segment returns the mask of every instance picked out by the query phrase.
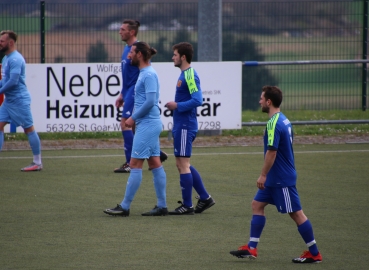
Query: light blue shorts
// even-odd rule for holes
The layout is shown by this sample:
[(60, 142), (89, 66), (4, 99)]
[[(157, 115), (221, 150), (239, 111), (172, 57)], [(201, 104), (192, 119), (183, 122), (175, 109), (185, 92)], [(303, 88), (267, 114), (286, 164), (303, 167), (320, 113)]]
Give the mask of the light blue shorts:
[(254, 198), (254, 200), (261, 202), (265, 202), (276, 206), (278, 212), (283, 213), (290, 213), (298, 211), (302, 209), (299, 197), (297, 190), (295, 186), (290, 186), (288, 187), (267, 187), (263, 190), (259, 189)]
[(0, 107), (0, 122), (4, 122), (11, 123), (17, 126), (21, 126), (24, 129), (33, 126), (33, 120), (31, 111), (30, 106), (30, 104), (20, 106), (16, 105), (11, 105), (5, 101), (4, 102)]
[(153, 156), (160, 156), (160, 145), (159, 136), (162, 130), (162, 123), (160, 119), (146, 119), (136, 124), (136, 125), (131, 156), (132, 158), (141, 159), (147, 159)]

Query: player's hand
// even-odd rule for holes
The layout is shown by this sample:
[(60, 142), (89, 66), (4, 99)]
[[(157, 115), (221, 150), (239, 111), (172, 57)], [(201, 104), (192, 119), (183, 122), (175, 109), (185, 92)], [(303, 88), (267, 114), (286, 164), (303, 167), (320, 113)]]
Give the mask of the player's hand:
[(177, 103), (173, 101), (171, 101), (167, 103), (166, 102), (165, 107), (166, 107), (170, 110), (173, 110), (177, 108)]
[(135, 122), (132, 118), (133, 117), (129, 117), (125, 122), (125, 126), (129, 128), (132, 128), (134, 126)]
[(262, 190), (266, 187), (264, 185), (266, 181), (266, 176), (260, 175), (257, 181), (257, 187)]
[(115, 102), (115, 106), (118, 108), (123, 106), (124, 103), (123, 98), (121, 93), (116, 100)]

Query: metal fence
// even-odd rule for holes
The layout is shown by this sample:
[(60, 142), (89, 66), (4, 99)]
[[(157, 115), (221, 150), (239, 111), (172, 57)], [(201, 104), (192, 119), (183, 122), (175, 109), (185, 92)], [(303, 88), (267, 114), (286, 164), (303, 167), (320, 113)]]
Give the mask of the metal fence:
[[(119, 62), (123, 44), (118, 33), (122, 20), (126, 18), (138, 19), (141, 23), (138, 39), (146, 41), (158, 50), (158, 54), (152, 60), (156, 62), (171, 62), (172, 45), (181, 41), (190, 41), (197, 49), (198, 9), (198, 2), (172, 3), (92, 3), (88, 4), (72, 3), (0, 4), (0, 25), (2, 29), (12, 29), (19, 34), (18, 49), (25, 57), (28, 63), (75, 63), (98, 62)], [(284, 0), (228, 2), (223, 0), (222, 19), (223, 36), (222, 53), (223, 61), (285, 61), (367, 59), (367, 32), (368, 0), (304, 1), (292, 1)], [(295, 110), (364, 109), (367, 101), (366, 90), (366, 64), (355, 63), (351, 64), (334, 64), (299, 66), (292, 65), (247, 67), (243, 67), (243, 109), (257, 109), (261, 86), (269, 84), (279, 85), (284, 92), (283, 108)]]

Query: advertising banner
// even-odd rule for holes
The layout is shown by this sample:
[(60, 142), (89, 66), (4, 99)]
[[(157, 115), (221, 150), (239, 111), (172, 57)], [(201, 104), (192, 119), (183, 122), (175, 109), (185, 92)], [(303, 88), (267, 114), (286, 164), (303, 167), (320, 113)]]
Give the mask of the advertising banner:
[[(87, 64), (26, 64), (26, 83), (32, 97), (31, 107), (33, 115), (36, 132), (57, 132), (120, 131), (120, 119), (122, 108), (115, 108), (115, 101), (121, 90), (122, 84), (121, 67), (120, 63), (91, 63)], [(203, 95), (203, 105), (197, 108), (199, 130), (240, 129), (242, 125), (241, 120), (241, 78), (242, 62), (195, 62), (191, 65), (197, 72), (199, 76)], [(173, 124), (172, 113), (163, 106), (168, 102), (174, 100), (177, 81), (181, 71), (171, 63), (151, 63), (158, 74), (160, 82), (160, 105), (163, 130), (170, 130)], [(18, 127), (16, 132), (23, 132), (22, 128)]]

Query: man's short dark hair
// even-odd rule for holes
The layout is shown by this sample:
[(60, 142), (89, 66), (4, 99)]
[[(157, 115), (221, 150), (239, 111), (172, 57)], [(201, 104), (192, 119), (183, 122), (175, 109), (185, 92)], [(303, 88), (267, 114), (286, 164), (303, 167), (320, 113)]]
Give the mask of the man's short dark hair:
[(123, 24), (127, 24), (128, 25), (128, 29), (130, 30), (134, 30), (135, 32), (135, 36), (137, 36), (140, 25), (140, 22), (137, 20), (129, 19), (125, 19), (123, 22)]
[(17, 35), (14, 31), (10, 30), (3, 30), (2, 32), (1, 30), (0, 36), (7, 34), (9, 38), (13, 40), (15, 43), (17, 40)]
[(190, 43), (186, 42), (180, 42), (182, 43), (175, 44), (172, 48), (173, 51), (177, 50), (178, 54), (181, 56), (185, 55), (187, 63), (191, 63), (194, 52), (193, 47)]
[(266, 100), (270, 99), (274, 107), (279, 108), (281, 103), (283, 99), (282, 92), (277, 86), (265, 86), (262, 88), (262, 92), (264, 92), (264, 94), (265, 100)]

